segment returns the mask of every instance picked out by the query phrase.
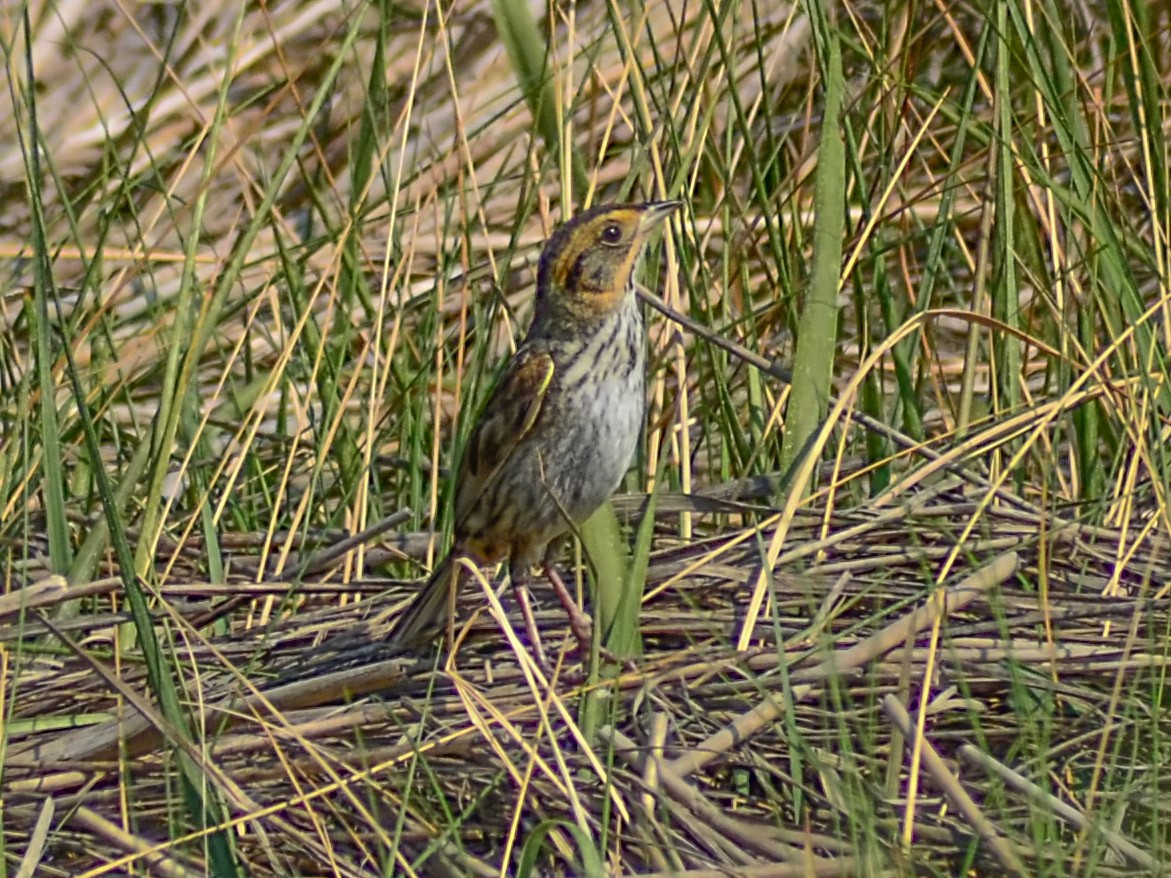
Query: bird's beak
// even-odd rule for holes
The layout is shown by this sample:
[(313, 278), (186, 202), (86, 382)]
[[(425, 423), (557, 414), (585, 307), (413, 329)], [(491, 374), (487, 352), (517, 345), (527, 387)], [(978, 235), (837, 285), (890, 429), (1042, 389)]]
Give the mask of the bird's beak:
[(640, 232), (644, 235), (648, 233), (658, 226), (681, 206), (683, 202), (676, 200), (652, 202), (645, 205), (639, 221)]

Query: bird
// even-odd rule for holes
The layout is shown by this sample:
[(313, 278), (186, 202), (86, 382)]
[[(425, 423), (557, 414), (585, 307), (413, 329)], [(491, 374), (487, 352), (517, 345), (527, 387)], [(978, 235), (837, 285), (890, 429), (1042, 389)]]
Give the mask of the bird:
[(488, 396), (465, 445), (454, 479), (454, 544), (389, 630), (385, 642), (391, 650), (406, 650), (443, 625), (459, 585), (462, 557), (482, 566), (508, 560), (509, 576), (537, 662), (546, 665), (526, 589), (533, 567), (539, 563), (570, 620), (570, 628), (584, 649), (589, 646), (591, 622), (569, 593), (553, 565), (553, 552), (562, 536), (584, 521), (614, 493), (631, 464), (645, 416), (646, 337), (633, 279), (652, 233), (682, 205), (678, 200), (599, 205), (578, 214), (551, 233), (539, 257), (533, 315), (529, 329)]

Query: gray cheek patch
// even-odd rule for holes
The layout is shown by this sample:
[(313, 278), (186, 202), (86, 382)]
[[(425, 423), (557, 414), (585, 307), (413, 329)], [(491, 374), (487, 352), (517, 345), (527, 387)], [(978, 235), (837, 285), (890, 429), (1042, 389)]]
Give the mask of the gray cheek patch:
[(603, 290), (609, 290), (612, 286), (612, 266), (603, 260), (597, 260), (590, 275), (590, 287), (594, 289)]

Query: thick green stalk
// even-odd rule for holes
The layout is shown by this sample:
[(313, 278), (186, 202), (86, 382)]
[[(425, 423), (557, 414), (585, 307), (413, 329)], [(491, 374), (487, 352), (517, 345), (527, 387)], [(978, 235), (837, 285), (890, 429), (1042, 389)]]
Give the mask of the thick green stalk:
[(845, 223), (844, 198), (845, 172), (844, 148), (839, 124), (844, 88), (837, 31), (829, 21), (821, 2), (809, 2), (807, 6), (814, 32), (824, 83), (824, 112), (815, 183), (815, 211), (811, 283), (801, 317), (793, 368), (793, 392), (788, 406), (781, 460), (781, 472), (787, 472), (800, 458), (823, 418), (828, 404), (836, 344), (838, 295)]

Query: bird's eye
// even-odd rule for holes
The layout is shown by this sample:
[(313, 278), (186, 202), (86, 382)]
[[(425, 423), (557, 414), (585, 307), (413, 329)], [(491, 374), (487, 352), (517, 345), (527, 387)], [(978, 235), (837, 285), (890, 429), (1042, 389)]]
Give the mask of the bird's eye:
[(620, 243), (622, 239), (622, 228), (616, 223), (609, 223), (602, 229), (601, 240), (606, 244), (611, 245), (615, 245)]

